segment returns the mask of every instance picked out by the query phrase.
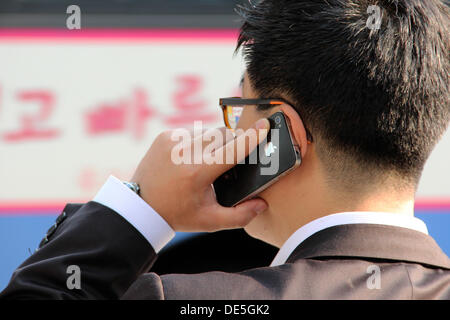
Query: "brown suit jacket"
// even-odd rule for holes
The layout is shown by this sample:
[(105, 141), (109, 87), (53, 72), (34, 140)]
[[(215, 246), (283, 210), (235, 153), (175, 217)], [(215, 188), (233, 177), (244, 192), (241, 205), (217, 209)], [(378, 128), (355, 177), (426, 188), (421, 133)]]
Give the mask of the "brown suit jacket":
[[(153, 249), (137, 230), (115, 212), (95, 202), (91, 202), (83, 206), (68, 205), (58, 220), (57, 227), (50, 230), (47, 240), (43, 241), (40, 249), (22, 264), (14, 273), (8, 286), (0, 295), (4, 299), (156, 299), (375, 299), (450, 299), (450, 261), (431, 237), (409, 229), (380, 225), (359, 224), (335, 226), (316, 233), (300, 244), (290, 256), (284, 266), (257, 268), (238, 273), (210, 272), (192, 275), (178, 274), (159, 276), (154, 273), (147, 273), (157, 257)], [(67, 268), (71, 265), (78, 265), (81, 271), (81, 289), (67, 289)]]

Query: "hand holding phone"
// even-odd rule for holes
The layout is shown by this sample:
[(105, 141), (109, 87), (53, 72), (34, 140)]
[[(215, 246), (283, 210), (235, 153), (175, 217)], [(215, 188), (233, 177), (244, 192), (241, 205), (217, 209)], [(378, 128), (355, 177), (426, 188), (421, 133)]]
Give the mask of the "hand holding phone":
[(260, 213), (267, 209), (267, 203), (261, 199), (250, 200), (231, 208), (224, 207), (218, 204), (211, 184), (221, 175), (243, 159), (258, 146), (259, 142), (266, 138), (266, 135), (270, 128), (270, 122), (266, 119), (259, 119), (243, 134), (215, 149), (203, 150), (201, 155), (210, 159), (216, 159), (218, 154), (225, 155), (236, 149), (237, 146), (244, 145), (247, 138), (256, 132), (259, 139), (249, 141), (243, 154), (236, 153), (232, 163), (225, 162), (219, 163), (204, 161), (200, 164), (178, 164), (173, 161), (173, 151), (181, 144), (186, 152), (193, 150), (197, 141), (211, 141), (206, 132), (184, 142), (174, 141), (173, 136), (178, 130), (165, 131), (158, 136), (140, 163), (131, 180), (140, 185), (140, 197), (167, 222), (174, 231), (187, 232), (209, 232), (244, 227)]
[(268, 118), (270, 125), (270, 130), (265, 140), (243, 161), (220, 176), (213, 184), (217, 200), (220, 205), (227, 207), (231, 207), (237, 205), (246, 200), (251, 199), (274, 183), (280, 178), (293, 170), (301, 164), (301, 153), (299, 147), (294, 142), (291, 132), (289, 120), (282, 112), (277, 112)]

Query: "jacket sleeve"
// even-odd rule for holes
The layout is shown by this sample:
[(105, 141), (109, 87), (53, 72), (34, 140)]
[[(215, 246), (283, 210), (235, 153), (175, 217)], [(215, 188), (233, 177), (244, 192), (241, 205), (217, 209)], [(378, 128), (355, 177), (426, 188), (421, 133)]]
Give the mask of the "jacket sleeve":
[[(117, 213), (95, 201), (82, 205), (68, 204), (54, 227), (49, 230), (48, 241), (44, 239), (39, 249), (16, 269), (8, 285), (0, 295), (0, 299), (119, 299), (138, 277), (149, 270), (156, 259), (156, 253), (149, 243), (136, 229)], [(155, 297), (159, 297), (159, 292), (155, 292)]]

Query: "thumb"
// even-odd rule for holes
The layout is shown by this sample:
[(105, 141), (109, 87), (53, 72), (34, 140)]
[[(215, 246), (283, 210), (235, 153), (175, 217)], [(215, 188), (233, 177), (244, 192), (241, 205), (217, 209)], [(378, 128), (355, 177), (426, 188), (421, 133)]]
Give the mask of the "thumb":
[(248, 200), (236, 206), (231, 208), (219, 206), (215, 211), (215, 216), (214, 220), (218, 223), (217, 227), (221, 229), (232, 229), (245, 227), (252, 220), (259, 214), (260, 214), (268, 208), (267, 203), (263, 199), (259, 198)]

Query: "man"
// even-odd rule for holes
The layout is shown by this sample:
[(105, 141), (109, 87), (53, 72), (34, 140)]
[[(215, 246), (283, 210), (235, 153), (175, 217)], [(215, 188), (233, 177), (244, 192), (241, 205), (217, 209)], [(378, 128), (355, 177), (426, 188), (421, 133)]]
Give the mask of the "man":
[[(269, 127), (267, 117), (280, 110), (289, 118), (294, 139), (301, 149), (302, 165), (253, 199), (231, 208), (221, 207), (216, 201), (211, 184), (221, 174), (231, 168), (233, 164), (174, 164), (170, 156), (176, 143), (171, 139), (173, 132), (163, 133), (157, 138), (140, 164), (130, 184), (111, 177), (92, 201), (82, 206), (68, 205), (37, 251), (17, 269), (1, 297), (11, 299), (26, 298), (223, 299), (450, 299), (450, 261), (428, 234), (425, 224), (413, 216), (414, 196), (425, 162), (449, 124), (449, 8), (438, 0), (390, 0), (368, 1), (352, 0), (304, 1), (266, 0), (240, 12), (245, 19), (237, 47), (243, 47), (247, 68), (243, 82), (243, 98), (277, 98), (287, 102), (280, 105), (244, 106), (237, 126), (248, 130), (206, 156), (224, 157), (242, 143), (254, 128), (260, 132)], [(243, 227), (250, 235), (281, 248), (271, 266), (234, 273), (212, 272), (193, 275), (159, 275), (149, 272), (158, 252), (173, 237), (174, 231), (213, 231)], [(78, 289), (66, 285), (69, 266), (79, 267), (81, 279)], [(256, 147), (257, 141), (249, 142), (247, 153)], [(235, 164), (243, 159), (235, 156)], [(191, 150), (190, 143), (183, 150)]]

